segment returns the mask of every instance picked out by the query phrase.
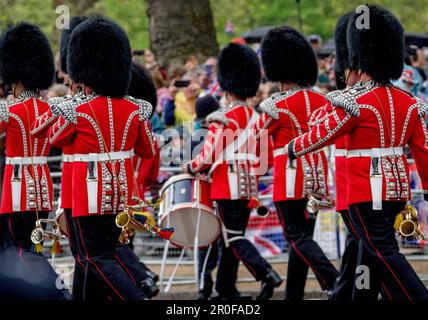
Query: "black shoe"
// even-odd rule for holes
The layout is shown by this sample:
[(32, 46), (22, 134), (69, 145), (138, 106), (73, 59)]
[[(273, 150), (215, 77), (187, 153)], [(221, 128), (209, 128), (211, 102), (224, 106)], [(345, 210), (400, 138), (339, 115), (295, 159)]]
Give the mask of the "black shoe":
[(148, 277), (152, 278), (155, 283), (157, 283), (159, 280), (159, 276), (155, 273), (149, 270), (147, 270), (146, 273)]
[(153, 297), (154, 297), (159, 294), (159, 289), (151, 277), (148, 277), (142, 281), (140, 287), (144, 294), (150, 299)]
[(197, 300), (207, 300), (209, 299), (211, 294), (209, 294), (203, 291), (199, 291), (198, 294)]
[(327, 290), (327, 299), (330, 300), (335, 301), (337, 299), (336, 295), (336, 291), (335, 291), (340, 279), (340, 277), (337, 277), (335, 281)]
[(247, 294), (243, 294), (240, 292), (236, 292), (232, 294), (220, 294), (211, 297), (211, 300), (252, 300), (252, 296)]
[(262, 280), (261, 289), (259, 294), (256, 298), (256, 300), (267, 300), (271, 298), (273, 294), (274, 288), (279, 287), (282, 283), (283, 282), (280, 276), (271, 268)]

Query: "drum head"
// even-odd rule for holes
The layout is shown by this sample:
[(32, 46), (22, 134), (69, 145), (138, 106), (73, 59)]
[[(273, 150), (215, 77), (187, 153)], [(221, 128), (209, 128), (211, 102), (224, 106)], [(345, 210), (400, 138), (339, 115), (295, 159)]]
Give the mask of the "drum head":
[[(162, 217), (161, 226), (164, 227), (174, 227), (174, 234), (170, 240), (172, 244), (181, 247), (193, 248), (194, 246), (196, 229), (199, 209), (192, 207), (186, 207), (184, 208), (177, 209)], [(217, 217), (213, 215), (213, 213), (203, 209), (201, 209), (200, 225), (198, 235), (198, 247), (204, 247), (208, 246), (216, 240), (220, 233), (220, 223)]]
[(64, 211), (58, 216), (57, 221), (58, 222), (60, 231), (63, 235), (68, 236), (68, 232), (66, 216)]

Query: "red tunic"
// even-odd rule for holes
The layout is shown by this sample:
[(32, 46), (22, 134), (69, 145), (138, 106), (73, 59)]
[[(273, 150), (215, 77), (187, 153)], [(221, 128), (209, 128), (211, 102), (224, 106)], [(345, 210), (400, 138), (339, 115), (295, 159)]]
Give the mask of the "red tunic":
[[(336, 140), (335, 147), (335, 170), (334, 174), (335, 182), (335, 203), (336, 211), (339, 212), (348, 209), (347, 200), (347, 187), (346, 156), (346, 139), (347, 138), (343, 137)], [(309, 127), (310, 129), (316, 125), (326, 120), (328, 116), (327, 105), (323, 107), (318, 109), (312, 113), (309, 123)], [(326, 95), (326, 100), (331, 101), (334, 97), (338, 96), (341, 92), (340, 90), (336, 90), (331, 92)]]
[(155, 157), (147, 159), (140, 158), (135, 156), (133, 160), (134, 162), (134, 166), (136, 177), (136, 181), (138, 188), (140, 198), (144, 198), (144, 193), (146, 188), (156, 183), (159, 171), (160, 163), (160, 152), (157, 152)]
[(328, 194), (327, 184), (328, 168), (327, 158), (323, 151), (309, 154), (303, 158), (298, 159), (294, 165), (296, 169), (294, 179), (292, 173), (288, 174), (288, 178), (289, 187), (287, 193), (287, 174), (286, 169), (289, 165), (288, 156), (282, 151), (282, 147), (294, 138), (308, 131), (308, 122), (312, 112), (327, 104), (323, 95), (308, 89), (292, 90), (286, 92), (276, 93), (261, 103), (261, 108), (264, 112), (254, 127), (260, 137), (265, 129), (274, 141), (274, 185), (273, 202), (288, 200), (302, 199), (309, 194), (316, 194), (320, 196), (324, 196)]
[(425, 198), (428, 199), (428, 137), (424, 117), (426, 106), (420, 100), (393, 86), (376, 86), (371, 82), (364, 84), (359, 84), (342, 92), (342, 94), (332, 100), (332, 104), (327, 106), (328, 116), (325, 121), (313, 127), (311, 131), (293, 140), (287, 147), (289, 153), (299, 157), (333, 143), (338, 139), (347, 135), (346, 142), (348, 148), (346, 161), (348, 190), (347, 195), (347, 203), (352, 204), (373, 201), (402, 201), (411, 199), (409, 173), (406, 157), (402, 152), (402, 147), (408, 145), (412, 151), (423, 185)]
[(57, 121), (49, 130), (49, 138), (53, 146), (60, 148), (72, 145), (74, 153), (72, 187), (72, 203), (73, 217), (95, 214), (116, 213), (124, 209), (125, 204), (130, 203), (134, 188), (134, 183), (131, 159), (133, 153), (143, 158), (151, 158), (157, 153), (157, 144), (151, 130), (148, 120), (152, 106), (147, 102), (127, 96), (123, 98), (114, 98), (103, 96), (89, 95), (66, 101), (60, 107), (62, 114)]
[[(61, 150), (63, 151), (62, 172), (61, 171), (60, 207), (64, 209), (72, 209), (72, 166), (73, 146), (66, 146)], [(62, 101), (74, 98), (70, 96), (65, 96), (65, 97), (49, 99), (48, 104), (52, 108), (37, 118), (32, 127), (32, 134), (38, 138), (46, 138), (50, 127), (56, 122), (61, 112), (57, 108)]]
[[(255, 120), (257, 115), (251, 108), (242, 103), (234, 103), (228, 107), (210, 114), (206, 119), (209, 123), (209, 127), (201, 153), (191, 161), (189, 168), (193, 173), (202, 172), (211, 167), (211, 175), (212, 179), (211, 190), (211, 198), (214, 200), (227, 199), (232, 200), (243, 199), (250, 199), (257, 196), (258, 186), (257, 180), (259, 165), (256, 153), (256, 144), (251, 142), (251, 137), (247, 134), (245, 139), (245, 145), (239, 146), (236, 144), (239, 134), (251, 129), (249, 125), (251, 119)], [(228, 147), (236, 145), (237, 148)]]
[(17, 101), (13, 103), (4, 102), (0, 103), (0, 130), (6, 133), (6, 163), (3, 186), (3, 193), (0, 213), (9, 213), (23, 211), (35, 211), (37, 202), (37, 209), (41, 211), (48, 211), (52, 209), (52, 199), (53, 195), (52, 182), (46, 160), (50, 150), (50, 145), (48, 139), (44, 138), (39, 139), (30, 135), (31, 126), (34, 120), (49, 109), (47, 103), (38, 97), (38, 93), (27, 91), (22, 93)]

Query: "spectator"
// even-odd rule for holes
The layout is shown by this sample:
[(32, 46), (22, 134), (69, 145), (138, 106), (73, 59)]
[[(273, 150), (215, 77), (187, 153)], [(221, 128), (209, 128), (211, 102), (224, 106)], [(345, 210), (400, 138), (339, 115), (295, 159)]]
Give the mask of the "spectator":
[(58, 84), (53, 84), (49, 89), (47, 93), (47, 94), (49, 98), (58, 97), (62, 97), (66, 95), (67, 95), (68, 91), (69, 90), (67, 86), (63, 84), (60, 84), (56, 83)]
[(220, 99), (222, 95), (222, 92), (219, 84), (217, 80), (217, 58), (215, 57), (211, 57), (207, 59), (207, 60), (204, 64), (204, 68), (208, 82), (208, 84), (205, 89), (205, 92), (211, 95), (217, 99)]
[[(200, 91), (200, 86), (195, 77), (191, 75), (181, 76), (181, 72), (171, 73), (173, 79), (169, 88), (171, 99), (165, 104), (164, 115), (164, 124), (168, 126), (181, 125), (185, 125), (187, 130), (191, 130), (192, 125), (191, 121), (195, 119), (195, 103)], [(181, 70), (180, 67), (174, 70)]]
[(322, 40), (321, 36), (320, 36), (316, 34), (313, 34), (308, 37), (308, 40), (316, 54), (321, 50), (322, 44)]

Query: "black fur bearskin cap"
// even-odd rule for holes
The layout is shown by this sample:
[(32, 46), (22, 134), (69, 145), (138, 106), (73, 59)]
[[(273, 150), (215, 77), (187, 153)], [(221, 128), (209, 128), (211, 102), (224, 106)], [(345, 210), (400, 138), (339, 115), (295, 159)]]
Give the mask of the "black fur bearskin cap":
[(131, 77), (131, 67), (132, 61), (130, 44), (127, 36), (123, 29), (114, 22), (105, 18), (88, 18), (77, 26), (71, 34), (68, 46), (67, 61), (67, 66), (70, 78), (75, 82), (89, 86), (98, 94), (105, 96), (121, 97), (127, 94), (128, 89)]
[(334, 31), (335, 56), (335, 63), (334, 68), (336, 80), (336, 85), (338, 89), (344, 89), (346, 86), (345, 72), (349, 67), (349, 55), (347, 39), (347, 29), (349, 21), (352, 18), (353, 12), (349, 12), (339, 18)]
[(6, 84), (20, 83), (24, 86), (26, 90), (43, 90), (49, 88), (53, 81), (55, 73), (54, 59), (48, 39), (38, 27), (27, 23), (21, 23), (10, 28), (1, 35), (0, 40), (0, 77)]
[(157, 104), (157, 91), (152, 77), (149, 71), (143, 66), (139, 64), (134, 62), (132, 65), (131, 74), (131, 80), (130, 85), (128, 91), (128, 95), (132, 96), (132, 97), (145, 100), (150, 103), (153, 107), (153, 112)]
[(369, 29), (357, 28), (357, 20), (360, 14), (354, 14), (349, 22), (347, 34), (350, 68), (353, 70), (359, 70), (368, 74), (379, 84), (389, 84), (391, 80), (396, 80), (401, 76), (404, 64), (405, 49), (404, 44), (404, 32), (400, 23), (394, 15), (382, 7), (376, 6), (368, 6), (369, 10)]
[(87, 19), (87, 17), (81, 16), (75, 16), (71, 18), (69, 27), (68, 29), (64, 29), (61, 35), (60, 44), (60, 61), (61, 69), (64, 73), (68, 73), (67, 70), (67, 52), (70, 36), (73, 30), (81, 23)]
[(218, 72), (217, 74), (219, 83), (223, 91), (231, 93), (242, 99), (246, 99), (255, 96), (257, 92), (261, 79), (260, 63), (256, 54), (251, 48), (237, 44), (231, 43), (221, 51), (218, 63)]
[(294, 83), (301, 86), (312, 86), (317, 82), (318, 68), (316, 57), (314, 52), (311, 46), (305, 38), (296, 30), (288, 26), (283, 27), (273, 28), (263, 37), (261, 45), (262, 59), (263, 66), (267, 77), (270, 81), (285, 83)]

